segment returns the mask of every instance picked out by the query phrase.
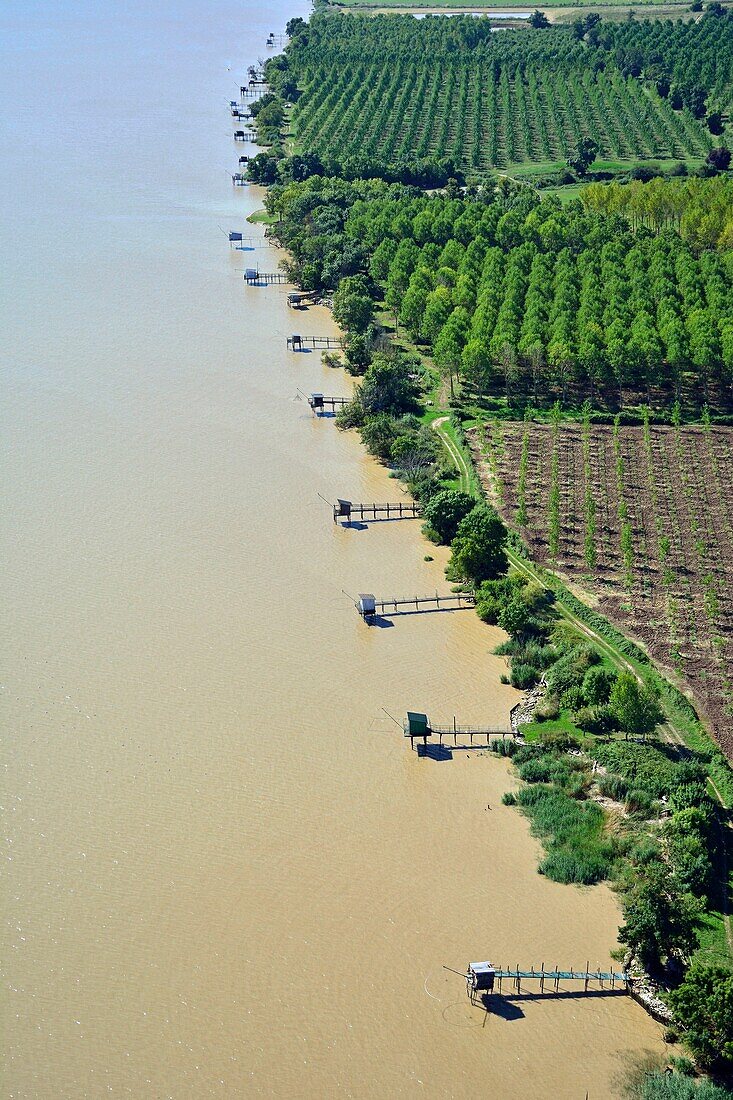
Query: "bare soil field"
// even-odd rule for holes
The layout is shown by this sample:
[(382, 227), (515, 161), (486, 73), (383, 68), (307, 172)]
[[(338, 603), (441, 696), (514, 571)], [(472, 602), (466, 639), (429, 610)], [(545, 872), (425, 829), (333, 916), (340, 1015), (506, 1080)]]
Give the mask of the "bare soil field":
[(733, 429), (724, 426), (641, 427), (497, 422), (468, 434), (483, 484), (509, 525), (520, 532), (533, 557), (593, 596), (601, 613), (646, 647), (653, 658), (689, 687), (697, 707), (729, 759), (733, 759), (733, 520)]

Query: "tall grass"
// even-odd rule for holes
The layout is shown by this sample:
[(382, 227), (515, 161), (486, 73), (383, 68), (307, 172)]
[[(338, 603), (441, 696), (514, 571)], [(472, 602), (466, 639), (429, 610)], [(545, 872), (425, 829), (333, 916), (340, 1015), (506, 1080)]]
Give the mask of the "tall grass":
[(613, 839), (604, 835), (604, 812), (596, 803), (576, 801), (558, 787), (539, 785), (524, 788), (516, 793), (516, 801), (530, 820), (533, 834), (542, 839), (547, 852), (539, 866), (540, 873), (559, 883), (594, 884), (610, 876), (617, 853)]

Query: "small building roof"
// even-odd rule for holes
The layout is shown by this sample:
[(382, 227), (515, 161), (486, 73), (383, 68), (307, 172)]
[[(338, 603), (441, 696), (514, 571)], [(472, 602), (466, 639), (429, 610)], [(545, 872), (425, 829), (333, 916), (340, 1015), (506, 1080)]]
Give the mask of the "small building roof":
[(430, 729), (428, 716), (420, 712), (407, 712), (407, 725), (408, 731), (412, 734), (426, 734)]

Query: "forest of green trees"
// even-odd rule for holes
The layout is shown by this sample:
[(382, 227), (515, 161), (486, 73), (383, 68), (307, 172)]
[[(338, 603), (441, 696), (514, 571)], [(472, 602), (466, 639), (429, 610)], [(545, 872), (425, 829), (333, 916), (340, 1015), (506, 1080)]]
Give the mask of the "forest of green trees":
[[(295, 258), (295, 276), (307, 287), (334, 289), (348, 276), (340, 297), (382, 302), (417, 345), (428, 350), (451, 386), (464, 381), (475, 391), (531, 400), (534, 405), (589, 399), (605, 407), (644, 401), (668, 406), (690, 394), (720, 412), (730, 412), (733, 377), (733, 250), (724, 247), (700, 248), (694, 230), (721, 190), (730, 212), (732, 181), (687, 180), (682, 233), (671, 225), (664, 191), (648, 183), (650, 199), (643, 216), (629, 202), (624, 213), (604, 211), (595, 190), (566, 206), (524, 188), (484, 199), (419, 193), (403, 186), (312, 177), (308, 181), (272, 189), (270, 202), (284, 220), (280, 232)], [(373, 308), (351, 318), (352, 335), (367, 337)]]
[(492, 168), (534, 164), (551, 168), (572, 160), (583, 140), (593, 140), (600, 164), (616, 165), (644, 160), (700, 162), (725, 136), (733, 83), (733, 15), (711, 12), (697, 22), (667, 21), (606, 24), (589, 15), (568, 26), (493, 32), (489, 19), (394, 16), (314, 17), (294, 34), (284, 56), (269, 63), (268, 78), (276, 85), (283, 80), (295, 104), (292, 123), (296, 145), (319, 157), (326, 172), (351, 178), (374, 175), (411, 182), (409, 172), (414, 160), (452, 160), (463, 172), (481, 174)]

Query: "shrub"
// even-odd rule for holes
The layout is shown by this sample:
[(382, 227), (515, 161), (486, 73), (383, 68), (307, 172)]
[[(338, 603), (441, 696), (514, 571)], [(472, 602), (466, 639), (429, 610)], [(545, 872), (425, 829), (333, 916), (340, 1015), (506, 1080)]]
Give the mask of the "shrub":
[(573, 734), (562, 730), (542, 732), (536, 743), (541, 745), (547, 749), (553, 749), (559, 752), (566, 752), (570, 749), (577, 749), (580, 745), (580, 739)]
[(660, 862), (651, 862), (645, 866), (644, 874), (633, 875), (623, 896), (624, 924), (619, 932), (619, 941), (627, 945), (633, 953), (638, 954), (643, 964), (655, 969), (663, 959), (674, 956), (680, 959), (689, 958), (697, 945), (697, 931), (701, 905), (690, 895), (682, 892), (664, 864)]
[(583, 678), (582, 689), (585, 702), (591, 706), (607, 703), (614, 684), (617, 678), (615, 673), (601, 665), (594, 665), (587, 670)]
[(457, 579), (462, 578), (478, 584), (505, 572), (507, 567), (507, 560), (504, 545), (506, 541), (506, 528), (493, 508), (485, 504), (479, 504), (459, 523), (456, 536), (452, 545), (453, 551), (450, 566), (452, 576)]
[(639, 1100), (730, 1100), (731, 1094), (727, 1088), (719, 1086), (708, 1080), (696, 1081), (685, 1075), (671, 1074), (664, 1072), (647, 1072), (631, 1094)]
[(594, 734), (601, 734), (611, 732), (617, 728), (617, 722), (614, 712), (607, 706), (596, 706), (592, 707), (582, 707), (574, 713), (575, 724), (586, 732)]
[(657, 862), (661, 861), (661, 850), (659, 844), (654, 840), (647, 836), (643, 836), (631, 849), (629, 853), (629, 858), (632, 863), (639, 867), (648, 865)]
[(599, 778), (598, 783), (598, 789), (602, 796), (618, 801), (623, 801), (628, 793), (628, 782), (619, 775), (608, 774)]
[(474, 507), (476, 502), (472, 497), (465, 493), (450, 489), (444, 489), (432, 496), (426, 506), (424, 511), (426, 522), (438, 537), (439, 541), (445, 544), (451, 543), (455, 536), (460, 522), (469, 514)]
[(539, 680), (541, 675), (540, 671), (532, 665), (522, 663), (512, 662), (510, 682), (516, 688), (520, 690), (525, 690), (536, 684)]
[(564, 784), (564, 788), (569, 796), (575, 799), (580, 799), (585, 797), (587, 793), (589, 782), (588, 778), (583, 772), (575, 770), (571, 772)]
[(642, 745), (637, 743), (616, 741), (610, 744), (597, 745), (594, 751), (599, 762), (614, 772), (625, 777), (633, 787), (644, 790), (655, 798), (667, 795), (678, 785), (679, 767), (671, 757), (671, 750), (652, 744)]
[(362, 424), (361, 431), (362, 439), (368, 451), (373, 455), (385, 461), (390, 459), (392, 446), (397, 437), (397, 429), (396, 420), (386, 412), (369, 418)]
[[(553, 666), (548, 675), (548, 686), (561, 697), (573, 687), (581, 688), (587, 670), (601, 659), (595, 650), (588, 646), (581, 646), (576, 644), (568, 650), (564, 654)], [(577, 705), (581, 706), (585, 701), (581, 690), (577, 697)]]
[(620, 729), (631, 734), (644, 736), (652, 732), (663, 719), (663, 715), (653, 692), (638, 682), (635, 676), (630, 673), (620, 673), (610, 693), (610, 705), (616, 714)]
[(509, 806), (515, 806), (517, 801), (514, 792), (505, 792), (502, 796), (502, 804)]
[(534, 719), (539, 722), (556, 719), (560, 713), (560, 705), (557, 696), (548, 693), (540, 703), (539, 703), (534, 712)]
[(652, 815), (654, 808), (654, 799), (647, 791), (640, 789), (632, 789), (627, 794), (625, 800), (625, 807), (628, 813), (644, 818), (648, 818)]
[(609, 876), (613, 860), (612, 855), (602, 845), (597, 848), (579, 852), (566, 849), (560, 849), (549, 852), (539, 865), (539, 872), (554, 881), (565, 884), (591, 885), (604, 880)]
[(695, 960), (692, 964), (679, 988), (669, 994), (669, 1001), (678, 1019), (686, 1028), (685, 1040), (693, 1054), (708, 1065), (733, 1069), (733, 973), (722, 967)]
[(548, 783), (553, 781), (556, 769), (555, 766), (555, 760), (549, 755), (532, 758), (520, 766), (518, 770), (520, 778), (524, 781), (530, 783)]
[(498, 618), (498, 624), (508, 633), (513, 636), (526, 631), (531, 622), (531, 611), (520, 597), (514, 597), (501, 608)]
[(477, 598), (476, 608), (479, 618), (484, 622), (491, 625), (496, 625), (503, 605), (499, 598), (491, 596)]
[(561, 693), (561, 701), (565, 707), (573, 711), (581, 709), (583, 705), (583, 695), (581, 685), (574, 685)]
[(529, 760), (544, 755), (546, 749), (540, 744), (531, 742), (518, 745), (513, 756), (515, 765), (519, 766)]

